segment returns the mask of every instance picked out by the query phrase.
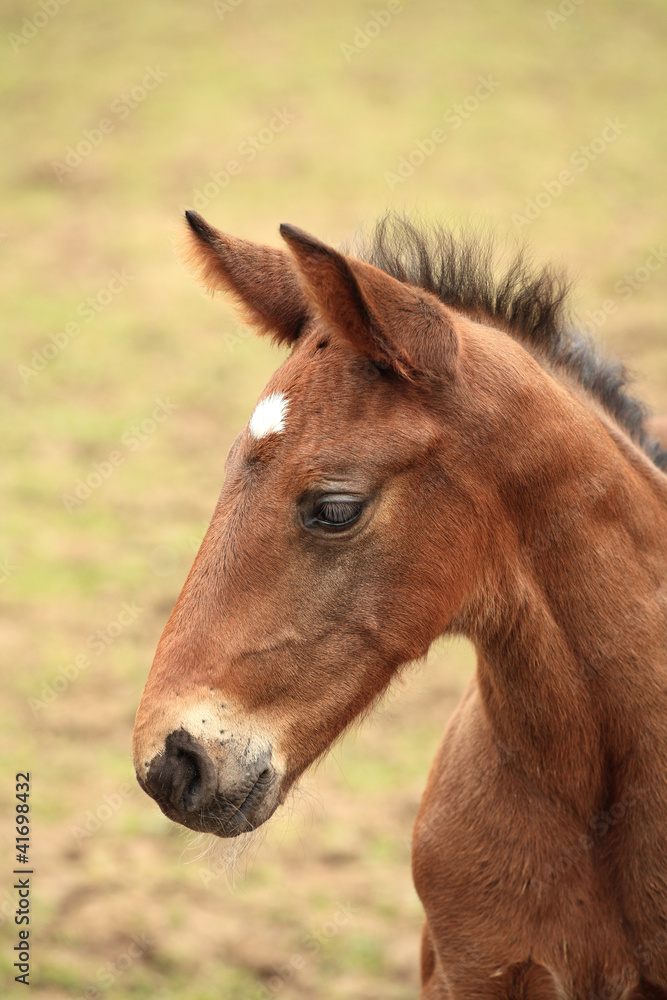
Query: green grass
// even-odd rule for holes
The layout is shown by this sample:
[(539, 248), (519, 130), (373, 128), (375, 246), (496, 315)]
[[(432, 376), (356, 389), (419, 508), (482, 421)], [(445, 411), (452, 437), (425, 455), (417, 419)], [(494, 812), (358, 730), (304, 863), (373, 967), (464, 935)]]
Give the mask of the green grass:
[[(159, 634), (189, 568), (222, 484), (224, 456), (283, 352), (241, 332), (227, 305), (203, 297), (173, 255), (180, 213), (232, 158), (243, 168), (201, 211), (213, 224), (242, 236), (278, 244), (278, 223), (291, 221), (336, 244), (389, 207), (455, 222), (472, 221), (533, 243), (538, 257), (565, 262), (579, 281), (576, 302), (583, 314), (613, 297), (619, 307), (599, 329), (599, 337), (646, 375), (640, 390), (654, 407), (667, 408), (667, 355), (664, 329), (665, 267), (625, 299), (613, 288), (664, 240), (667, 194), (662, 167), (666, 160), (665, 1), (583, 3), (552, 29), (545, 8), (520, 0), (471, 4), (411, 0), (363, 50), (345, 51), (371, 16), (369, 5), (351, 0), (330, 4), (244, 0), (220, 19), (212, 2), (68, 3), (15, 54), (10, 37), (41, 8), (11, 0), (0, 13), (5, 50), (0, 65), (0, 274), (4, 324), (0, 347), (3, 503), (0, 509), (0, 578), (6, 670), (0, 734), (4, 803), (10, 801), (13, 772), (27, 766), (34, 772), (36, 896), (34, 996), (48, 1000), (78, 997), (126, 945), (128, 931), (147, 932), (156, 944), (102, 994), (110, 1000), (145, 997), (242, 1000), (262, 995), (273, 973), (349, 899), (355, 917), (284, 983), (278, 997), (414, 998), (420, 912), (409, 878), (410, 830), (435, 746), (473, 665), (468, 646), (446, 644), (312, 774), (288, 815), (276, 818), (245, 880), (231, 886), (214, 856), (208, 861), (137, 791), (100, 829), (78, 844), (71, 829), (124, 782), (133, 783), (129, 749), (134, 712)], [(143, 608), (136, 621), (36, 717), (27, 704), (116, 617), (123, 601)], [(529, 225), (517, 232), (513, 220), (597, 137), (610, 117), (624, 128)], [(51, 166), (106, 117), (114, 129), (60, 181)], [(178, 407), (136, 451), (123, 444), (124, 434), (166, 397)], [(448, 136), (404, 181), (391, 188), (385, 177), (438, 127)], [(61, 499), (118, 449), (123, 461), (70, 513)], [(295, 117), (250, 161), (239, 147), (270, 122), (276, 108)], [(146, 75), (146, 67), (160, 67), (166, 77), (122, 119), (117, 102)], [(443, 118), (474, 93), (481, 76), (499, 84), (457, 128)], [(123, 268), (131, 278), (88, 322), (82, 312)], [(70, 322), (80, 331), (32, 376), (25, 371)], [(14, 927), (0, 925), (0, 962), (8, 979)]]

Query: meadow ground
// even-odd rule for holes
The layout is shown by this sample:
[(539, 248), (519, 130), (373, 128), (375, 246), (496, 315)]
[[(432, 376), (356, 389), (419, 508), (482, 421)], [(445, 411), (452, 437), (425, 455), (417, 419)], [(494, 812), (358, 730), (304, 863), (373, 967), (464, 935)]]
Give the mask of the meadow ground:
[[(376, 715), (341, 743), (247, 855), (225, 871), (220, 856), (169, 823), (134, 784), (129, 749), (134, 713), (157, 640), (216, 502), (226, 452), (282, 354), (238, 326), (226, 305), (204, 298), (174, 258), (171, 242), (183, 208), (193, 207), (231, 233), (278, 244), (277, 224), (289, 220), (336, 244), (389, 207), (455, 222), (468, 220), (533, 243), (539, 257), (552, 256), (580, 280), (574, 305), (599, 338), (644, 374), (638, 389), (654, 408), (667, 410), (667, 335), (665, 328), (666, 3), (494, 2), (271, 3), (267, 0), (24, 2), (1, 6), (0, 217), (2, 480), (0, 579), (3, 685), (0, 731), (3, 872), (0, 884), (0, 966), (13, 996), (13, 828), (7, 821), (16, 771), (31, 770), (34, 863), (32, 996), (39, 998), (242, 1000), (270, 996), (324, 1000), (405, 1000), (416, 995), (420, 908), (409, 878), (409, 838), (431, 756), (474, 663), (465, 643), (442, 644), (395, 688)], [(89, 495), (76, 497), (77, 483), (91, 480)]]

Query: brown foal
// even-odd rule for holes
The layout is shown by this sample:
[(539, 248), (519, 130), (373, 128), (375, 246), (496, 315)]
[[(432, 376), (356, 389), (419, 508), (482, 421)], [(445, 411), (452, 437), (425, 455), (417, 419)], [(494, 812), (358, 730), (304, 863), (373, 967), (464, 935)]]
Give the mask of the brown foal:
[(404, 220), (385, 220), (355, 258), (338, 252), (295, 227), (281, 226), (287, 252), (229, 237), (189, 211), (189, 254), (207, 287), (234, 295), (249, 323), (291, 348), (229, 452), (224, 486), (203, 543), (160, 641), (138, 712), (132, 752), (139, 782), (171, 820), (228, 838), (267, 821), (304, 770), (381, 694), (402, 665), (424, 655), (438, 635), (464, 634), (478, 649), (477, 672), (448, 727), (432, 768), (414, 832), (413, 876), (426, 913), (422, 950), (422, 998), (456, 1000), (667, 998), (667, 475), (667, 455), (646, 433), (644, 408), (626, 393), (623, 367), (601, 359), (564, 318), (565, 286), (547, 270), (531, 273), (521, 255), (496, 277), (489, 249), (438, 230), (425, 236)]

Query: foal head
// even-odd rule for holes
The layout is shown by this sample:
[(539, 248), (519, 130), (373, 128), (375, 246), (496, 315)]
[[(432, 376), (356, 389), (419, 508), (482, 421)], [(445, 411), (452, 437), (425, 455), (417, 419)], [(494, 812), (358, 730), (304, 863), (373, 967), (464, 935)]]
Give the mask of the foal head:
[[(482, 587), (507, 574), (503, 556), (509, 545), (502, 491), (520, 463), (525, 482), (542, 471), (550, 456), (531, 452), (529, 427), (539, 428), (550, 410), (555, 425), (595, 427), (597, 418), (573, 391), (552, 388), (553, 379), (526, 348), (498, 328), (477, 322), (473, 308), (455, 311), (434, 294), (334, 250), (294, 227), (282, 226), (287, 252), (253, 244), (216, 232), (195, 213), (188, 213), (191, 258), (209, 288), (228, 291), (239, 301), (249, 322), (293, 349), (266, 387), (249, 421), (229, 451), (224, 485), (208, 531), (161, 639), (137, 715), (132, 756), (140, 783), (170, 818), (193, 829), (230, 837), (254, 828), (269, 817), (299, 775), (382, 693), (399, 666), (424, 654), (433, 640), (447, 629), (464, 629)], [(526, 429), (526, 441), (517, 449), (516, 426)], [(557, 465), (558, 434), (550, 444)]]
[(459, 340), (451, 313), (436, 297), (403, 284), (372, 266), (347, 258), (297, 229), (284, 226), (281, 231), (290, 253), (256, 245), (218, 233), (194, 213), (189, 213), (192, 258), (210, 288), (230, 291), (241, 303), (249, 321), (293, 350), (266, 387), (249, 421), (229, 451), (224, 485), (206, 536), (161, 639), (138, 712), (134, 738), (134, 761), (139, 781), (169, 817), (191, 828), (231, 836), (254, 828), (269, 817), (293, 782), (384, 689), (399, 665), (423, 654), (448, 622), (462, 597), (466, 552), (474, 542), (461, 500), (452, 496), (447, 527), (438, 519), (433, 493), (441, 487), (440, 458), (444, 435), (436, 409), (443, 382), (455, 380)]

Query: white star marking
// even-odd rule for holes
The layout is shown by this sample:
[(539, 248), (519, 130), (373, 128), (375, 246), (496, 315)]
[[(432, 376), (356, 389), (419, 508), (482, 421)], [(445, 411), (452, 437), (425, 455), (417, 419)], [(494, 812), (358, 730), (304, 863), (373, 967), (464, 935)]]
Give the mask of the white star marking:
[(281, 433), (285, 427), (285, 420), (289, 407), (288, 400), (282, 392), (274, 392), (258, 403), (249, 421), (249, 430), (251, 435), (258, 440), (267, 436), (272, 433)]

